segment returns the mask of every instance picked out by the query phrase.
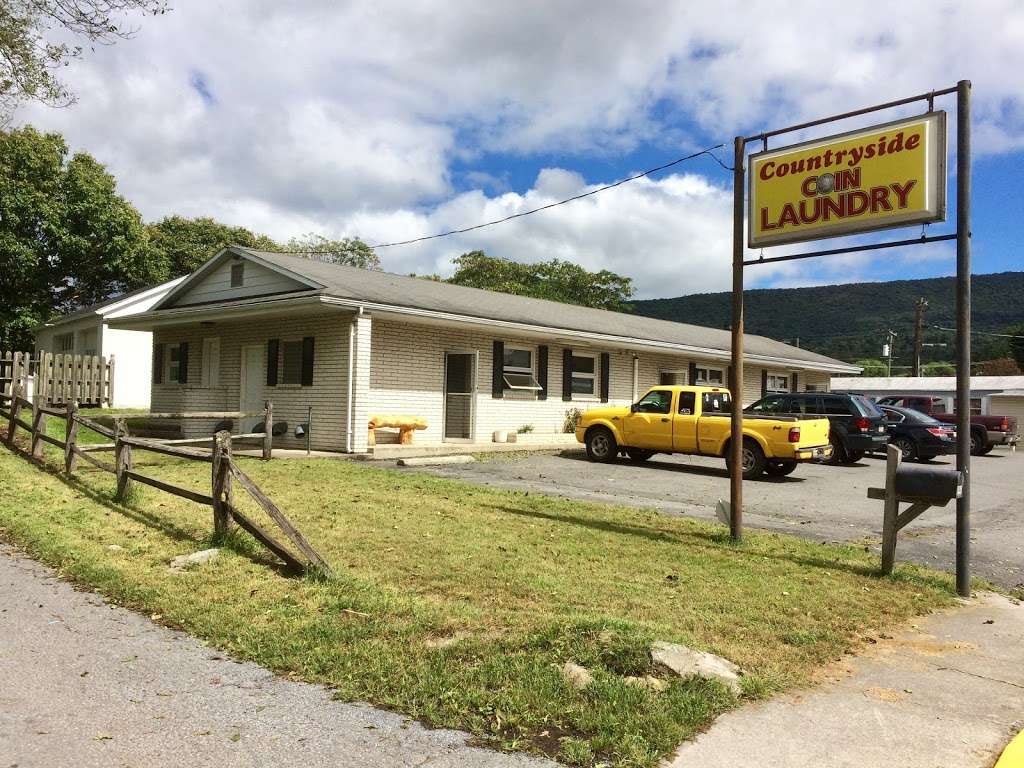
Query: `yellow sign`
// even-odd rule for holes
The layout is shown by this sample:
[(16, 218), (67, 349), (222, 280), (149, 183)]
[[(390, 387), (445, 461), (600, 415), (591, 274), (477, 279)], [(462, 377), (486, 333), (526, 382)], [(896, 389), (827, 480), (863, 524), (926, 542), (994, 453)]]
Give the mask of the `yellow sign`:
[(942, 220), (946, 214), (946, 137), (945, 112), (938, 112), (752, 155), (749, 164), (748, 246), (752, 247), (770, 246)]

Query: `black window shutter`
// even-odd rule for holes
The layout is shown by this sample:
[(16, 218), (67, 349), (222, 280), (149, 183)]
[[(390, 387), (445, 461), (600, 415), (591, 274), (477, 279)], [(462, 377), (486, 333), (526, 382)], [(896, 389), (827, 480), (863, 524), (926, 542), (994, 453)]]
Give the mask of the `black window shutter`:
[(279, 339), (269, 339), (267, 345), (267, 375), (266, 382), (267, 386), (273, 387), (277, 385), (278, 379), (279, 343)]
[(165, 346), (162, 342), (154, 345), (153, 360), (152, 380), (154, 384), (163, 384), (163, 379), (164, 355)]
[(697, 384), (697, 366), (695, 362), (690, 362), (688, 372), (688, 384), (692, 386)]
[(301, 380), (301, 386), (313, 386), (314, 358), (314, 336), (303, 337), (302, 343)]
[(761, 382), (761, 397), (765, 396), (768, 392), (768, 373), (767, 369), (762, 369)]
[(504, 391), (504, 345), (503, 341), (495, 340), (492, 346), (492, 398), (497, 399), (502, 399)]
[(791, 375), (791, 386), (790, 388), (792, 392), (799, 392), (798, 385), (798, 375), (795, 371)]
[[(732, 380), (733, 376), (733, 368), (731, 365), (727, 367), (726, 386), (732, 390), (733, 384)], [(743, 390), (742, 382), (739, 382), (740, 386), (737, 388), (741, 391), (739, 393), (735, 393), (738, 397), (742, 397), (742, 388)]]
[(610, 353), (601, 353), (600, 358), (600, 396), (601, 402), (609, 402), (610, 378)]
[(188, 379), (188, 350), (189, 346), (188, 342), (180, 342), (179, 347), (179, 374), (178, 383), (187, 383)]
[(548, 347), (545, 345), (539, 345), (537, 351), (537, 379), (538, 383), (541, 388), (536, 395), (539, 400), (546, 400), (548, 392)]
[(572, 401), (572, 350), (566, 347), (563, 351), (562, 386), (562, 401)]

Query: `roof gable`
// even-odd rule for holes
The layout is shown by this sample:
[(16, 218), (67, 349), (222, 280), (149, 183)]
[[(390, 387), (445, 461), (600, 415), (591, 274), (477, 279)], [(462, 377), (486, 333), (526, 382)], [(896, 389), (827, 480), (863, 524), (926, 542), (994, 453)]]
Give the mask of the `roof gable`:
[[(223, 250), (189, 276), (153, 308), (157, 310), (176, 307), (196, 306), (257, 297), (293, 293), (321, 289), (324, 285), (279, 265), (273, 264), (250, 253), (230, 247)], [(232, 285), (233, 268), (241, 267), (241, 285)]]

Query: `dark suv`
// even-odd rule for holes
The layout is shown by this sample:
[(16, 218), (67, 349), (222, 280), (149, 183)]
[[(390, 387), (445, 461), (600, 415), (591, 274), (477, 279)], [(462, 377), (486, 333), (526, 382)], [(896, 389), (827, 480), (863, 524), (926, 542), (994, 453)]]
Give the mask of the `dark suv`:
[(754, 415), (815, 415), (827, 417), (830, 422), (830, 443), (833, 447), (832, 463), (848, 464), (860, 460), (867, 451), (885, 451), (889, 438), (883, 414), (869, 399), (862, 395), (821, 392), (805, 392), (801, 393), (783, 393), (767, 395), (744, 410)]

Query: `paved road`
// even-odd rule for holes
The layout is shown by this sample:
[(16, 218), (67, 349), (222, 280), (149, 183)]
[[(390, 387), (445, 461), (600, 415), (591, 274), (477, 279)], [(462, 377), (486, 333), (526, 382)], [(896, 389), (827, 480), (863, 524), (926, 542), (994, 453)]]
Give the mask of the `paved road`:
[[(573, 451), (560, 454), (534, 454), (522, 459), (502, 457), (471, 464), (429, 468), (431, 472), (484, 484), (584, 499), (652, 507), (668, 512), (713, 519), (716, 500), (729, 498), (728, 478), (722, 460), (687, 456), (658, 456), (640, 467), (623, 460), (610, 465), (587, 462), (584, 453)], [(882, 503), (865, 499), (868, 486), (884, 486), (884, 459), (869, 457), (852, 466), (803, 465), (790, 477), (744, 483), (745, 521), (750, 526), (791, 533), (821, 541), (880, 541)], [(999, 450), (972, 460), (972, 542), (975, 572), (1004, 587), (1024, 586), (1024, 451)], [(901, 533), (897, 556), (948, 570), (954, 569), (954, 504), (929, 510)], [(952, 461), (941, 460), (935, 464), (953, 466)]]
[(366, 706), (332, 701), (330, 691), (318, 686), (285, 681), (256, 665), (227, 660), (187, 635), (158, 626), (142, 616), (108, 604), (94, 594), (78, 592), (47, 569), (0, 546), (0, 768), (116, 768), (289, 767), (400, 768), (429, 765), (435, 768), (542, 768), (553, 763), (468, 747), (465, 733), (427, 729), (403, 717)]

